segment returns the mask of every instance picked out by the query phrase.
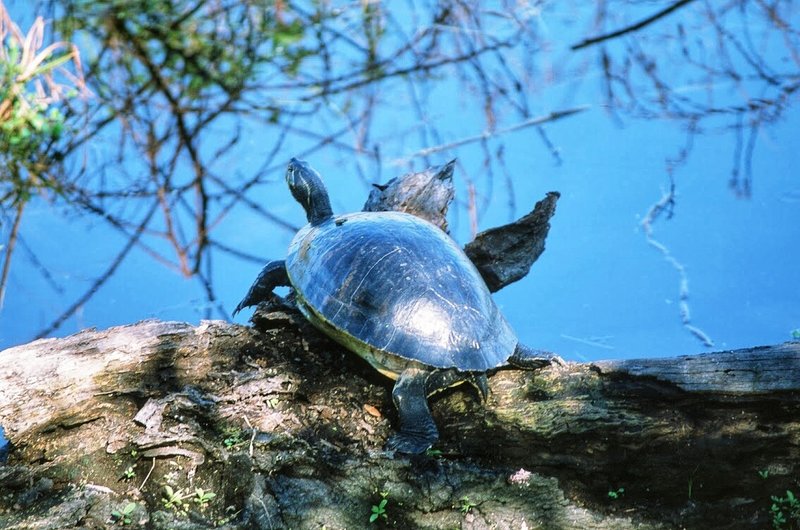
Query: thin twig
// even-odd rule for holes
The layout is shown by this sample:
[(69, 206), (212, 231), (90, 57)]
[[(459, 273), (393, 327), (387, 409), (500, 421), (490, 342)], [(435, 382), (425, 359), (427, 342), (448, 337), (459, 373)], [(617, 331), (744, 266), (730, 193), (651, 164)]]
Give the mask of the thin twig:
[(243, 416), (243, 418), (248, 427), (251, 431), (251, 436), (249, 444), (249, 456), (253, 458), (254, 452), (254, 442), (256, 435), (257, 431), (253, 427), (250, 422), (247, 416)]
[(140, 492), (143, 489), (146, 483), (149, 479), (154, 469), (156, 461), (156, 457), (152, 457), (152, 464), (150, 469), (144, 480), (139, 488)]
[(689, 284), (685, 266), (674, 257), (666, 245), (655, 239), (652, 226), (656, 219), (664, 212), (669, 210), (674, 202), (675, 194), (674, 184), (663, 194), (660, 200), (651, 206), (641, 223), (647, 242), (661, 253), (663, 257), (675, 270), (679, 276), (679, 309), (682, 325), (706, 347), (713, 347), (714, 343), (710, 337), (698, 327), (691, 323), (691, 315), (689, 307)]
[(434, 153), (445, 151), (471, 143), (477, 142), (503, 135), (518, 130), (551, 122), (588, 110), (590, 108), (589, 104), (561, 111), (555, 111), (545, 115), (529, 119), (505, 128), (498, 129), (493, 131), (486, 131), (478, 135), (467, 137), (445, 144), (434, 146), (420, 150), (405, 158), (394, 160), (393, 165), (401, 165), (406, 163), (413, 158), (429, 156)]
[(626, 34), (637, 31), (647, 26), (668, 15), (678, 9), (690, 3), (695, 0), (679, 0), (666, 8), (634, 24), (606, 34), (586, 39), (578, 44), (571, 46), (571, 50), (575, 51), (595, 44), (616, 38)]
[(125, 246), (116, 257), (108, 268), (92, 285), (84, 294), (46, 328), (37, 334), (36, 339), (43, 338), (59, 328), (62, 324), (83, 306), (100, 288), (114, 273), (127, 255), (138, 242), (147, 225), (157, 210), (158, 202), (154, 201), (152, 207), (143, 220), (134, 234), (133, 233)]
[(0, 276), (0, 311), (3, 308), (8, 276), (11, 262), (11, 258), (18, 236), (18, 231), (26, 202), (20, 201), (17, 206), (15, 217), (6, 247), (2, 273)]

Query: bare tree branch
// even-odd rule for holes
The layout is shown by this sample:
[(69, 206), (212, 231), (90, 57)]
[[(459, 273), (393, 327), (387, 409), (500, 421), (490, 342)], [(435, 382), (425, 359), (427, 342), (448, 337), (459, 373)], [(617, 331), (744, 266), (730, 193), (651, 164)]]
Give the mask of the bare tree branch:
[(483, 141), (487, 139), (496, 137), (525, 128), (536, 126), (555, 121), (588, 110), (591, 106), (586, 105), (559, 111), (554, 111), (546, 115), (529, 119), (511, 126), (492, 131), (487, 131), (481, 134), (464, 138), (445, 144), (429, 147), (418, 151), (406, 158), (395, 160), (394, 164), (401, 164), (413, 158), (426, 157), (432, 154), (453, 149), (468, 144)]
[(17, 205), (12, 226), (5, 248), (5, 255), (3, 261), (2, 273), (0, 275), (0, 311), (3, 308), (6, 291), (8, 276), (11, 265), (11, 260), (18, 237), (18, 233), (26, 203), (21, 200)]
[(619, 37), (639, 30), (644, 28), (695, 0), (678, 0), (662, 10), (634, 24), (606, 34), (586, 39), (577, 44), (571, 46), (571, 50), (577, 50)]

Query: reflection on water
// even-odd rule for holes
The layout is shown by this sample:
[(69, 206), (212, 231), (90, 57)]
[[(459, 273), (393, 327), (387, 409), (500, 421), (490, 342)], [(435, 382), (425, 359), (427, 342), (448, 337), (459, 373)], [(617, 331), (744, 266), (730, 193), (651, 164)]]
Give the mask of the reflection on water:
[[(376, 37), (359, 33), (361, 10), (342, 13), (322, 2), (313, 15), (292, 11), (302, 32), (285, 45), (286, 57), (251, 57), (253, 68), (241, 68), (239, 52), (249, 51), (250, 17), (232, 16), (220, 7), (218, 16), (202, 10), (171, 20), (163, 12), (152, 18), (177, 29), (215, 28), (222, 45), (199, 48), (231, 51), (219, 57), (191, 57), (228, 75), (201, 76), (196, 93), (186, 94), (188, 72), (173, 70), (182, 60), (163, 62), (162, 53), (182, 54), (153, 34), (151, 63), (163, 66), (155, 80), (137, 58), (116, 53), (82, 57), (104, 96), (91, 100), (97, 121), (79, 129), (99, 132), (75, 148), (67, 166), (80, 173), (67, 187), (81, 202), (63, 216), (64, 198), (34, 197), (26, 207), (0, 319), (0, 349), (23, 342), (50, 328), (59, 337), (88, 326), (106, 327), (152, 317), (181, 320), (225, 319), (267, 259), (280, 259), (304, 216), (282, 181), (289, 157), (305, 157), (325, 177), (336, 213), (360, 210), (372, 184), (457, 157), (454, 179), (457, 196), (449, 217), (454, 237), (464, 244), (474, 231), (500, 225), (528, 211), (548, 190), (562, 193), (545, 252), (527, 277), (494, 297), (524, 344), (561, 353), (566, 358), (674, 355), (706, 349), (702, 336), (714, 337), (715, 349), (780, 342), (800, 324), (800, 273), (785, 251), (797, 247), (800, 197), (795, 169), (800, 119), (797, 104), (799, 3), (738, 2), (690, 2), (642, 27), (663, 2), (621, 1), (610, 11), (603, 2), (508, 4), (509, 13), (492, 10), (434, 12), (382, 3), (373, 14), (391, 20), (367, 54), (352, 47)], [(88, 27), (87, 49), (124, 38), (87, 6), (86, 16), (69, 27)], [(671, 211), (643, 227), (640, 221), (668, 190)], [(10, 8), (24, 26), (31, 18), (31, 3), (19, 0)], [(213, 84), (238, 72), (253, 72), (253, 78), (220, 87)], [(10, 219), (0, 218), (0, 245), (8, 245)], [(183, 96), (172, 103), (158, 98), (161, 92)], [(589, 110), (565, 117), (564, 110), (578, 107)], [(180, 81), (154, 93), (149, 87)], [(535, 117), (564, 116), (544, 123)], [(231, 19), (247, 27), (229, 28)], [(593, 338), (614, 336), (607, 344)]]
[(788, 203), (796, 204), (800, 203), (800, 189), (794, 190), (784, 192), (780, 197), (780, 201)]
[(8, 442), (4, 435), (4, 431), (1, 425), (0, 428), (0, 463), (4, 463), (7, 459), (8, 455), (8, 451), (10, 447)]

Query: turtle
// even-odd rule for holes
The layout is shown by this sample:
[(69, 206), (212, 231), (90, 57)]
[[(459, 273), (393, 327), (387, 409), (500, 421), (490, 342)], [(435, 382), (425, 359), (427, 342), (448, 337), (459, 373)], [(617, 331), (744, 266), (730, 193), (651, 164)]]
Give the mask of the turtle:
[(398, 212), (362, 212), (334, 215), (325, 185), (317, 172), (307, 163), (292, 157), (286, 172), (286, 181), (293, 197), (304, 208), (308, 222), (292, 239), (285, 260), (268, 261), (234, 312), (269, 299), (277, 286), (291, 286), (297, 309), (320, 331), (364, 359), (379, 372), (395, 381), (391, 396), (399, 416), (399, 430), (388, 437), (386, 449), (407, 454), (422, 454), (438, 440), (438, 431), (428, 405), (428, 396), (452, 386), (467, 382), (476, 388), (485, 402), (488, 395), (487, 372), (508, 365), (529, 369), (540, 368), (560, 359), (552, 353), (523, 347), (494, 301), (480, 273), (454, 240), (437, 226), (410, 214)]

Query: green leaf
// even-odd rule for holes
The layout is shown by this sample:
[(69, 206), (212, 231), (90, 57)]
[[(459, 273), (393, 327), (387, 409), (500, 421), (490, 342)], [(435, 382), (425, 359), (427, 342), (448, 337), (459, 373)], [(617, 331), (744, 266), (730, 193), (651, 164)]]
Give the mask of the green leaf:
[(41, 65), (31, 75), (35, 77), (48, 72), (69, 61), (72, 57), (72, 53), (68, 53), (61, 56), (51, 60)]
[(20, 49), (15, 39), (10, 39), (8, 47), (8, 64), (16, 66), (19, 60), (19, 55)]
[(304, 30), (302, 23), (298, 18), (289, 24), (280, 24), (276, 27), (273, 39), (276, 47), (286, 47), (299, 41), (303, 38)]

